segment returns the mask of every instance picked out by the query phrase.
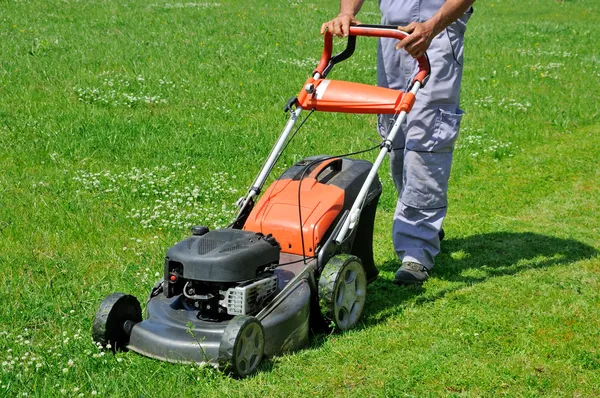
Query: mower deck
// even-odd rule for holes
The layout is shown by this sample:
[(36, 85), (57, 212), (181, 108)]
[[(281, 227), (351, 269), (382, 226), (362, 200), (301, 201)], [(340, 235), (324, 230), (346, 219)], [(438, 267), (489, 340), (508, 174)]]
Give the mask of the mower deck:
[[(146, 319), (133, 326), (127, 348), (142, 355), (169, 362), (219, 365), (219, 351), (229, 320), (220, 322), (200, 320), (196, 317), (197, 311), (189, 310), (182, 307), (179, 296), (168, 298), (160, 294), (148, 301), (146, 309)], [(317, 260), (307, 258), (307, 264), (299, 262), (278, 267), (275, 272), (278, 277), (278, 293), (271, 303), (261, 310), (257, 316), (264, 329), (265, 341), (264, 354), (268, 357), (299, 349), (308, 344), (311, 289), (316, 289), (313, 269)], [(295, 261), (302, 260), (302, 256), (282, 253), (280, 263), (285, 264)]]

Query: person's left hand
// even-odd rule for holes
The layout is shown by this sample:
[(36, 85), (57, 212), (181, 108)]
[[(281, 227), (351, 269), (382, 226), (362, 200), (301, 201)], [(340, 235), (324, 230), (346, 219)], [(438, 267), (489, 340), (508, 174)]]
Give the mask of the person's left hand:
[(434, 37), (433, 28), (428, 22), (419, 23), (421, 22), (411, 22), (409, 25), (400, 27), (398, 29), (410, 34), (396, 45), (397, 50), (404, 48), (414, 59), (421, 57), (429, 47)]

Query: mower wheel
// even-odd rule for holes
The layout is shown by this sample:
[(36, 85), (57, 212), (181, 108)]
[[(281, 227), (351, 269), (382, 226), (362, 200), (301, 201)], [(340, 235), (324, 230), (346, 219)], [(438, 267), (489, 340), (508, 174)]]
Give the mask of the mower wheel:
[(95, 342), (100, 343), (103, 347), (110, 344), (110, 348), (113, 352), (117, 350), (126, 351), (126, 347), (129, 342), (131, 328), (137, 323), (142, 321), (142, 313), (140, 303), (134, 296), (121, 293), (113, 293), (103, 300), (95, 316), (92, 327), (92, 335)]
[(237, 378), (243, 378), (255, 372), (263, 358), (265, 345), (264, 330), (259, 320), (252, 316), (240, 315), (234, 317), (227, 326), (222, 336), (219, 351), (219, 363), (221, 368), (226, 372)]
[(365, 304), (367, 283), (364, 269), (359, 258), (351, 255), (343, 254), (332, 257), (325, 266), (318, 282), (319, 301), (322, 315), (338, 329), (342, 331), (348, 330), (354, 327), (358, 322), (362, 314)]

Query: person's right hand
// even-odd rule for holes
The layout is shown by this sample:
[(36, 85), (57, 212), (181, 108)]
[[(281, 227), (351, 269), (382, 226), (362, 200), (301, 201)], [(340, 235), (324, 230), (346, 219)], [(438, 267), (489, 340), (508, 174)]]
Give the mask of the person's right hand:
[(339, 37), (344, 36), (349, 36), (350, 26), (360, 24), (353, 14), (340, 14), (335, 18), (322, 24), (321, 31), (321, 35), (328, 31), (334, 35)]

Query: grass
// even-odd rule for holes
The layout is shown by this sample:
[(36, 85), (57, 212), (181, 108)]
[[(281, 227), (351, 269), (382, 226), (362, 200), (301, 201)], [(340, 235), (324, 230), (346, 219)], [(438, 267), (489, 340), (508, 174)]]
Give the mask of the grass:
[[(336, 13), (336, 1), (231, 1), (192, 3), (87, 1), (3, 1), (0, 22), (0, 335), (0, 396), (190, 396), (194, 395), (313, 396), (598, 396), (600, 392), (600, 258), (600, 167), (600, 104), (599, 14), (595, 0), (553, 2), (504, 0), (480, 3), (468, 26), (462, 104), (466, 114), (455, 155), (450, 194), (451, 207), (445, 226), (447, 235), (432, 278), (420, 288), (398, 288), (390, 284), (397, 266), (389, 233), (396, 199), (387, 169), (381, 171), (384, 189), (376, 220), (375, 253), (382, 277), (370, 287), (363, 325), (349, 333), (315, 336), (309, 349), (266, 361), (256, 376), (239, 382), (210, 369), (161, 363), (130, 353), (104, 356), (90, 340), (91, 320), (102, 298), (116, 290), (144, 297), (161, 271), (165, 249), (186, 235), (189, 222), (222, 226), (233, 212), (232, 202), (247, 188), (285, 122), (282, 106), (299, 90), (321, 52), (320, 23)], [(282, 157), (279, 171), (307, 155), (344, 153), (368, 147), (376, 136), (373, 116), (315, 114)], [(375, 40), (359, 39), (357, 54), (334, 70), (332, 78), (374, 83)], [(378, 23), (376, 2), (367, 2), (361, 21)]]

